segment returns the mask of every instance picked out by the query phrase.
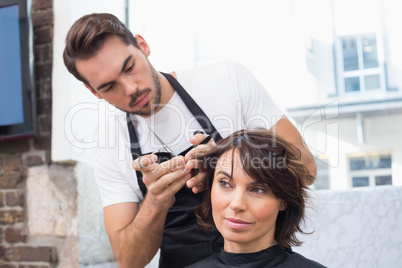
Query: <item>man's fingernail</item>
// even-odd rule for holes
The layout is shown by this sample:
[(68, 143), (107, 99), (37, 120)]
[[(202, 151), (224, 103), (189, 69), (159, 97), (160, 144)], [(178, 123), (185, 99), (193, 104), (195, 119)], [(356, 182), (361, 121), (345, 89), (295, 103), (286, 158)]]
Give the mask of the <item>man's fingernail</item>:
[[(184, 176), (186, 180), (189, 180), (191, 178), (191, 174), (189, 173)], [(191, 186), (187, 186), (191, 188), (192, 187), (193, 183), (191, 182), (189, 183)]]
[(178, 165), (179, 164), (183, 164), (184, 163), (184, 159), (181, 155), (177, 160)]
[(183, 174), (188, 172), (188, 168), (186, 165), (182, 171)]
[(191, 141), (196, 141), (197, 140), (195, 136), (192, 136), (188, 139)]
[(151, 160), (154, 162), (158, 161), (157, 160), (157, 156), (155, 155), (151, 155)]

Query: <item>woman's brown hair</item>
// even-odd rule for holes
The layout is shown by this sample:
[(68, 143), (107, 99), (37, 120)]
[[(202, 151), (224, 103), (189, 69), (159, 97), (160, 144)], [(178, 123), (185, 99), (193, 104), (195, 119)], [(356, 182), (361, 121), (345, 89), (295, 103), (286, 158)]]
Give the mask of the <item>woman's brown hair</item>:
[(96, 54), (101, 48), (108, 37), (115, 36), (119, 37), (122, 42), (127, 45), (133, 45), (138, 48), (140, 48), (134, 36), (128, 28), (114, 15), (107, 13), (94, 13), (92, 14), (83, 16), (75, 22), (68, 32), (66, 39), (66, 46), (63, 53), (64, 62), (69, 72), (71, 73), (79, 80), (90, 86), (86, 80), (79, 73), (76, 68), (76, 60), (85, 60), (90, 58)]
[(278, 136), (267, 130), (261, 129), (256, 130), (241, 130), (218, 142), (216, 147), (203, 158), (203, 168), (206, 172), (207, 184), (207, 188), (204, 201), (200, 204), (196, 211), (197, 221), (202, 230), (206, 230), (215, 227), (212, 215), (211, 196), (212, 185), (214, 178), (215, 169), (218, 159), (228, 151), (232, 149), (232, 170), (234, 165), (233, 156), (235, 149), (239, 154), (243, 169), (247, 175), (261, 183), (268, 186), (275, 196), (285, 202), (287, 206), (285, 210), (279, 212), (276, 222), (274, 239), (278, 243), (289, 249), (293, 245), (300, 245), (301, 243), (296, 236), (296, 232), (305, 233), (301, 228), (301, 222), (305, 220), (305, 212), (306, 200), (308, 196), (307, 191), (307, 181), (314, 180), (308, 169), (300, 160), (300, 151), (288, 142)]

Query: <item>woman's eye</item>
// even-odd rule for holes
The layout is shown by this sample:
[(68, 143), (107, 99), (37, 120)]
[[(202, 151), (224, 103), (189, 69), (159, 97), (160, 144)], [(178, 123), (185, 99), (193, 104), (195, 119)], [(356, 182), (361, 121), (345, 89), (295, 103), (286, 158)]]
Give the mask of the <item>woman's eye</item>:
[(264, 188), (260, 187), (255, 187), (250, 191), (257, 193), (265, 193), (266, 192)]
[(227, 181), (223, 180), (220, 180), (219, 183), (221, 187), (225, 188), (229, 188), (230, 186), (230, 185)]

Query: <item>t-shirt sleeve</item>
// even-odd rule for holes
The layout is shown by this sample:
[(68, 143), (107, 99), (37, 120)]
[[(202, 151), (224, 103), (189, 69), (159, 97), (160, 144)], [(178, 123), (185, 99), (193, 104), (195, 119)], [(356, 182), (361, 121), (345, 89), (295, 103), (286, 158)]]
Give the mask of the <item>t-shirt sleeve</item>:
[[(114, 148), (95, 148), (93, 152), (94, 175), (100, 192), (101, 201), (103, 207), (109, 206), (115, 204), (129, 202), (139, 202), (142, 200), (129, 182), (121, 168), (122, 163), (117, 163), (119, 161)], [(128, 179), (136, 181), (136, 177), (134, 174), (132, 178)], [(135, 170), (131, 173), (135, 174)], [(131, 160), (126, 160), (133, 162)]]
[(242, 65), (238, 63), (231, 62), (230, 68), (234, 68), (232, 72), (235, 76), (232, 81), (236, 81), (234, 87), (237, 88), (238, 95), (241, 105), (243, 119), (246, 128), (253, 129), (262, 127), (268, 129), (275, 125), (285, 114), (275, 103), (263, 85)]

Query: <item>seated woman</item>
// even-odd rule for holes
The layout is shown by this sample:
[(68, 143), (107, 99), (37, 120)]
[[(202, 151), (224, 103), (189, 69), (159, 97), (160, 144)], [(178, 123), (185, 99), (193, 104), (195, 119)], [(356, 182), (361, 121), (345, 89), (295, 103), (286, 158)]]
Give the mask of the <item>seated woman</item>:
[(204, 159), (203, 167), (206, 171), (208, 180), (207, 191), (204, 202), (197, 208), (197, 222), (205, 230), (213, 227), (217, 228), (224, 238), (224, 247), (221, 252), (188, 267), (295, 267), (299, 268), (308, 267), (325, 267), (292, 251), (290, 246), (302, 244), (296, 237), (296, 232), (304, 233), (301, 229), (300, 224), (304, 219), (306, 197), (308, 197), (306, 185), (311, 183), (313, 179), (308, 170), (300, 160), (299, 154), (292, 145), (279, 137), (266, 130), (241, 130), (218, 142), (216, 147)]

